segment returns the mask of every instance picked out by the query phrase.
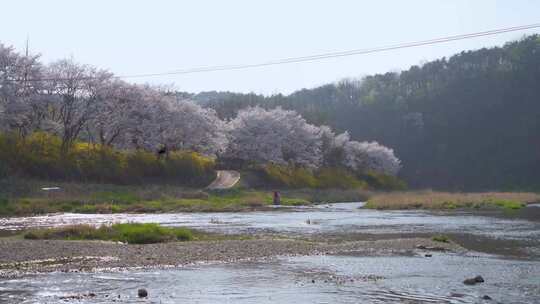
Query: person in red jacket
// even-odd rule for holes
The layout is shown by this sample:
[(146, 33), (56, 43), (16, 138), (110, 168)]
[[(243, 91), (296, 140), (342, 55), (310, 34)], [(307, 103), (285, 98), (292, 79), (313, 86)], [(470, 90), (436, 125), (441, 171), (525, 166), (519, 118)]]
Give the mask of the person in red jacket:
[(273, 204), (275, 205), (279, 205), (281, 204), (281, 200), (280, 193), (278, 191), (274, 191), (273, 200)]

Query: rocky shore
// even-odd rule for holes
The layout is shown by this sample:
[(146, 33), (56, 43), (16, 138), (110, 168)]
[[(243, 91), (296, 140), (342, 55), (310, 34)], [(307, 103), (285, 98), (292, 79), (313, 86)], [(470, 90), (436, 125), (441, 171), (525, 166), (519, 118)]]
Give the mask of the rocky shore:
[(426, 238), (393, 239), (370, 241), (355, 241), (334, 243), (274, 238), (267, 238), (244, 240), (231, 240), (188, 242), (179, 242), (143, 245), (130, 245), (112, 242), (92, 241), (27, 240), (10, 238), (0, 239), (0, 278), (15, 277), (31, 273), (62, 271), (66, 272), (93, 271), (139, 267), (143, 268), (152, 267), (172, 267), (200, 263), (229, 262), (262, 259), (276, 256), (293, 255), (340, 254), (358, 254), (363, 255), (386, 254), (417, 254), (424, 255), (426, 251), (459, 251), (464, 250), (456, 244), (448, 243), (438, 243)]

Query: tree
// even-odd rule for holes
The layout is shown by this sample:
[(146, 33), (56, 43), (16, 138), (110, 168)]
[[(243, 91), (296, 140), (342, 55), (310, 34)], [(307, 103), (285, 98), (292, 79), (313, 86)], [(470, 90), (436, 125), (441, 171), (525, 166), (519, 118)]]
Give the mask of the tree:
[(227, 141), (224, 122), (219, 119), (216, 113), (213, 109), (204, 108), (199, 105), (189, 101), (184, 100), (180, 101), (172, 100), (167, 100), (167, 113), (162, 119), (164, 126), (163, 133), (164, 143), (168, 148), (178, 150), (190, 150), (202, 153), (208, 155), (216, 155), (222, 152), (225, 148)]
[(353, 170), (362, 172), (373, 171), (394, 176), (398, 173), (401, 167), (399, 159), (394, 154), (393, 150), (383, 146), (375, 142), (367, 142), (347, 141), (344, 146), (344, 155), (343, 164), (347, 167)]
[(47, 82), (47, 97), (50, 105), (48, 114), (51, 120), (57, 123), (61, 127), (60, 136), (62, 139), (62, 153), (66, 154), (74, 141), (76, 140), (83, 129), (89, 121), (96, 117), (99, 104), (103, 102), (101, 91), (105, 87), (112, 78), (112, 74), (106, 71), (97, 69), (91, 66), (78, 64), (71, 60), (60, 60), (48, 66), (46, 74)]
[(92, 142), (96, 142), (102, 145), (108, 146), (112, 146), (126, 140), (126, 137), (141, 121), (137, 118), (144, 114), (140, 112), (146, 110), (143, 103), (148, 102), (148, 100), (144, 99), (145, 91), (152, 89), (130, 84), (121, 80), (116, 79), (105, 83), (98, 92), (98, 99), (99, 101), (96, 105), (96, 113), (91, 117), (90, 121), (86, 126), (86, 134)]
[(39, 94), (40, 92), (42, 83), (36, 80), (40, 79), (42, 74), (42, 66), (39, 62), (39, 56), (35, 55), (21, 55), (15, 52), (13, 48), (0, 44), (0, 130), (16, 131), (21, 136), (25, 136), (31, 132), (44, 126), (45, 120), (45, 110), (44, 101)]
[(278, 108), (271, 110), (266, 110), (259, 107), (243, 109), (238, 113), (237, 117), (228, 123), (230, 142), (225, 155), (230, 158), (239, 159), (247, 162), (284, 164), (291, 163), (296, 165), (314, 168), (319, 167), (322, 161), (320, 129), (315, 126), (309, 124), (299, 115), (293, 111), (288, 111)]

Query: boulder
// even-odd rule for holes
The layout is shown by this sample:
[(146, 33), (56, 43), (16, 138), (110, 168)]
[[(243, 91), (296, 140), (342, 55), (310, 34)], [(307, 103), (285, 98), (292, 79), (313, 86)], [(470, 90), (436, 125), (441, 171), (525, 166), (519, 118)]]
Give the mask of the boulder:
[(140, 289), (138, 289), (138, 297), (143, 298), (143, 297), (147, 297), (148, 295), (148, 293), (146, 289), (142, 288)]

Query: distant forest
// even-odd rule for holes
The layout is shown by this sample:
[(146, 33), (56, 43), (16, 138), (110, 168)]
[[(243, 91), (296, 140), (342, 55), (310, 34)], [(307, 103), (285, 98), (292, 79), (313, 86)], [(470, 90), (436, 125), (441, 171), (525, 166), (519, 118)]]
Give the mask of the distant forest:
[(328, 125), (338, 130), (348, 130), (354, 140), (375, 141), (394, 149), (404, 166), (400, 174), (412, 187), (457, 190), (478, 190), (501, 189), (505, 190), (540, 189), (540, 36), (534, 35), (498, 47), (462, 52), (449, 58), (444, 58), (413, 67), (405, 71), (374, 75), (358, 80), (346, 80), (312, 89), (304, 89), (285, 96), (281, 94), (267, 97), (261, 95), (224, 92), (205, 92), (197, 94), (178, 93), (179, 97), (190, 98), (215, 109), (221, 118), (226, 119), (234, 117), (237, 111), (247, 106), (260, 106), (266, 108), (281, 107), (298, 111), (311, 123)]

